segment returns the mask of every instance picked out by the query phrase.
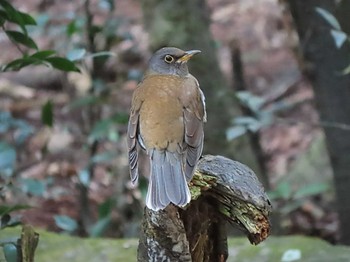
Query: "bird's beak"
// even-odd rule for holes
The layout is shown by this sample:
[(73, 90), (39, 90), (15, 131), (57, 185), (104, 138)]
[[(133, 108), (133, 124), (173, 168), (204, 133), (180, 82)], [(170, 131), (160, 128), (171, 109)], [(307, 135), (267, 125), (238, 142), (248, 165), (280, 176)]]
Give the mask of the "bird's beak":
[(201, 53), (201, 51), (199, 50), (188, 50), (190, 51), (186, 51), (184, 55), (178, 59), (177, 60), (176, 62), (179, 63), (186, 63), (192, 56), (196, 54)]

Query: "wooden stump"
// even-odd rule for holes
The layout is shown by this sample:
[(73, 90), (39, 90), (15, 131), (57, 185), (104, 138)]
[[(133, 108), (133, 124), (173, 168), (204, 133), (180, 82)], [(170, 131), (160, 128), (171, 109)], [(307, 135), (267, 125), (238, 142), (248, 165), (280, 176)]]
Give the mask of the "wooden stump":
[(228, 258), (226, 227), (227, 222), (236, 226), (244, 232), (252, 244), (258, 244), (269, 236), (270, 228), (268, 217), (271, 210), (271, 204), (261, 184), (252, 170), (240, 163), (221, 156), (206, 155), (199, 162), (194, 176), (190, 184), (192, 199), (191, 203), (184, 209), (169, 205), (166, 209), (155, 212), (146, 208), (142, 224), (142, 230), (138, 250), (138, 261), (142, 262), (149, 261), (186, 261), (203, 262), (224, 261)]

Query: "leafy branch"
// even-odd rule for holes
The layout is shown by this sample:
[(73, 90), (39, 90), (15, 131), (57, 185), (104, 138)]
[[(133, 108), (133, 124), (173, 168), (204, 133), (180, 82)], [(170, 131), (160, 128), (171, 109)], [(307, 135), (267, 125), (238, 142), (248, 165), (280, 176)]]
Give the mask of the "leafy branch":
[[(34, 18), (28, 14), (17, 10), (6, 0), (0, 0), (0, 26), (8, 38), (19, 51), (22, 55), (22, 57), (14, 60), (6, 64), (0, 65), (0, 72), (11, 71), (17, 71), (29, 65), (37, 65), (41, 64), (67, 72), (72, 71), (79, 72), (78, 67), (71, 61), (65, 58), (58, 56), (55, 51), (49, 50), (40, 50), (35, 41), (28, 35), (27, 26), (38, 26)], [(16, 26), (18, 30), (8, 30), (8, 25)], [(29, 54), (31, 50), (35, 50), (35, 53)], [(23, 45), (26, 49), (22, 49)]]

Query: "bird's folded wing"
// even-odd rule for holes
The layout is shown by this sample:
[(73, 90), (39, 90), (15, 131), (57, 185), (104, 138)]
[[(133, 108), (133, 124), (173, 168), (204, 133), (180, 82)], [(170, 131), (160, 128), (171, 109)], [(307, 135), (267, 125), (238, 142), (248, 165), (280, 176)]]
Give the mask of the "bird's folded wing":
[(132, 182), (134, 183), (137, 181), (138, 177), (138, 154), (137, 141), (139, 138), (139, 112), (142, 104), (137, 98), (136, 94), (137, 92), (136, 91), (133, 97), (133, 106), (131, 109), (129, 121), (128, 126), (127, 136), (128, 154), (129, 158), (130, 174)]
[(188, 181), (192, 178), (195, 166), (202, 153), (204, 136), (203, 124), (206, 119), (204, 97), (199, 87), (197, 97), (195, 97), (189, 105), (189, 106), (184, 109), (184, 116), (185, 136), (184, 140), (187, 145), (186, 166), (186, 177)]

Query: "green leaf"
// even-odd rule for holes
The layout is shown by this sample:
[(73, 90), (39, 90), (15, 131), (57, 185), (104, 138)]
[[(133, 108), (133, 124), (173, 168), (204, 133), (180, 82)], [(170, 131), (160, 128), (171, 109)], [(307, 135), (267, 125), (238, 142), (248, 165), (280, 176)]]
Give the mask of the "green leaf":
[(344, 75), (350, 74), (350, 65), (349, 65), (341, 71), (341, 74)]
[(233, 122), (235, 125), (236, 126), (242, 126), (246, 128), (246, 130), (248, 130), (252, 132), (256, 132), (266, 125), (270, 123), (266, 121), (265, 122), (265, 118), (259, 119), (257, 119), (253, 117), (247, 117), (244, 116), (240, 117), (235, 117)]
[(11, 212), (20, 210), (32, 208), (31, 206), (27, 205), (16, 205), (10, 206), (0, 205), (0, 216), (1, 216), (11, 213)]
[(90, 172), (86, 169), (82, 169), (84, 170), (80, 170), (78, 175), (79, 179), (80, 182), (86, 187), (88, 187), (91, 181), (91, 179)]
[(7, 170), (9, 170), (12, 174), (12, 171), (14, 167), (16, 159), (16, 152), (14, 148), (8, 144), (4, 142), (0, 142), (0, 172)]
[(0, 7), (1, 5), (9, 16), (15, 16), (15, 15), (18, 11), (6, 0), (0, 0)]
[(15, 71), (19, 70), (24, 67), (29, 65), (38, 64), (42, 63), (43, 62), (39, 60), (31, 57), (26, 57), (18, 59), (12, 61), (6, 65), (5, 66), (2, 70), (3, 71), (7, 71), (11, 70)]
[(0, 10), (0, 26), (1, 28), (4, 24), (6, 20), (6, 13), (2, 10)]
[(8, 214), (7, 214), (1, 217), (1, 224), (0, 229), (2, 229), (8, 227), (14, 227), (20, 224), (21, 224), (21, 222), (19, 218), (17, 217), (13, 218)]
[(37, 27), (41, 29), (45, 28), (46, 24), (47, 26), (49, 22), (51, 17), (49, 14), (45, 13), (40, 13), (36, 15), (36, 17)]
[(107, 229), (111, 222), (111, 217), (109, 216), (103, 218), (98, 220), (89, 230), (89, 233), (90, 237), (98, 237), (102, 236), (103, 232)]
[(229, 128), (226, 132), (226, 136), (227, 140), (232, 140), (237, 138), (245, 134), (247, 131), (246, 127), (242, 126), (236, 126)]
[(0, 134), (7, 132), (11, 125), (11, 123), (13, 119), (10, 113), (6, 111), (0, 111)]
[(281, 214), (286, 215), (287, 215), (301, 207), (303, 205), (304, 201), (299, 199), (300, 200), (294, 200), (289, 202), (284, 206), (278, 210)]
[(49, 57), (44, 60), (51, 64), (51, 66), (57, 69), (68, 72), (72, 71), (75, 72), (80, 72), (80, 71), (73, 62), (65, 58), (59, 57)]
[(34, 134), (34, 128), (26, 123), (26, 124), (23, 125), (23, 127), (17, 128), (15, 133), (14, 136), (14, 140), (17, 146), (18, 145), (22, 145), (30, 135)]
[(85, 27), (86, 23), (86, 17), (82, 16), (76, 16), (75, 19), (70, 22), (66, 27), (66, 33), (68, 37), (72, 36), (73, 34), (82, 32)]
[(87, 56), (89, 58), (94, 58), (108, 56), (106, 57), (111, 56), (115, 56), (117, 55), (113, 52), (107, 51), (100, 51), (102, 52), (97, 52)]
[(31, 16), (29, 14), (18, 11), (17, 12), (21, 18), (22, 21), (24, 25), (37, 25), (37, 24), (34, 18)]
[(17, 245), (16, 247), (15, 243), (8, 243), (3, 246), (3, 250), (6, 261), (7, 262), (17, 262)]
[(8, 13), (1, 9), (0, 10), (0, 18), (2, 22), (2, 25), (7, 19), (9, 22), (9, 18)]
[(109, 119), (104, 119), (95, 123), (90, 134), (89, 133), (88, 141), (91, 145), (94, 141), (103, 139), (107, 137), (111, 126), (113, 124), (111, 120)]
[(103, 202), (103, 203), (98, 206), (98, 210), (99, 218), (101, 219), (110, 215), (112, 211), (116, 204), (114, 199), (110, 198), (109, 198)]
[(51, 101), (49, 99), (42, 107), (41, 113), (41, 117), (42, 123), (50, 127), (52, 127), (53, 123), (53, 106)]
[(297, 190), (294, 195), (294, 198), (299, 198), (297, 199), (313, 196), (318, 195), (324, 193), (330, 189), (330, 187), (328, 184), (324, 183), (316, 183), (312, 184), (306, 185)]
[(113, 160), (115, 159), (116, 155), (114, 152), (105, 152), (96, 155), (92, 157), (90, 161), (95, 164), (98, 163), (109, 163)]
[(347, 34), (342, 31), (338, 31), (338, 30), (331, 29), (331, 36), (332, 36), (336, 46), (338, 49), (342, 47), (343, 43), (344, 44), (348, 37)]
[(99, 7), (102, 9), (111, 10), (113, 10), (115, 6), (115, 4), (113, 0), (101, 0), (97, 3), (99, 3)]
[(39, 51), (31, 55), (30, 57), (35, 58), (41, 60), (43, 60), (50, 56), (55, 54), (56, 52), (52, 50), (42, 50), (40, 51)]
[(341, 27), (338, 21), (333, 14), (332, 14), (328, 11), (322, 8), (318, 7), (316, 7), (316, 12), (322, 16), (333, 28), (339, 31), (343, 31), (341, 29)]
[(5, 30), (5, 32), (9, 38), (10, 38), (14, 41), (21, 44), (26, 46), (30, 48), (32, 48), (38, 50), (38, 48), (36, 44), (32, 38), (31, 38), (27, 35), (17, 31), (7, 30)]
[(107, 137), (109, 141), (114, 142), (118, 142), (120, 137), (119, 134), (120, 133), (116, 130), (109, 130)]
[(101, 100), (98, 96), (92, 95), (89, 95), (82, 97), (75, 100), (68, 106), (69, 110), (75, 109), (90, 105), (94, 105), (101, 101)]
[(0, 6), (2, 6), (4, 10), (5, 16), (4, 14), (0, 15), (7, 20), (18, 25), (19, 25), (25, 35), (27, 35), (26, 25), (36, 25), (35, 19), (28, 14), (19, 11), (11, 5), (8, 1), (4, 0), (0, 0)]
[(86, 53), (86, 49), (82, 48), (80, 49), (74, 49), (69, 51), (66, 56), (70, 61), (74, 61), (81, 60), (84, 56)]
[(247, 126), (251, 124), (256, 122), (257, 120), (255, 118), (247, 116), (243, 116), (239, 117), (235, 117), (233, 123), (236, 125)]
[(289, 183), (285, 181), (281, 181), (283, 182), (278, 183), (277, 187), (273, 190), (269, 192), (268, 191), (268, 195), (271, 200), (278, 199), (282, 199), (286, 200), (290, 198), (291, 198), (292, 192), (292, 191), (291, 187)]
[(77, 33), (78, 29), (76, 25), (76, 21), (74, 20), (68, 24), (66, 28), (66, 32), (67, 36), (72, 36), (76, 31)]
[(265, 102), (265, 101), (266, 100), (261, 97), (256, 96), (251, 93), (247, 91), (241, 91), (236, 93), (237, 98), (241, 101), (240, 102), (246, 106), (252, 111), (256, 113), (258, 113)]
[(125, 124), (127, 124), (129, 119), (129, 115), (126, 113), (118, 113), (116, 114), (115, 114), (111, 117), (114, 123)]
[(28, 136), (32, 134), (34, 130), (32, 126), (28, 124), (28, 122), (18, 119), (13, 118), (9, 112), (4, 111), (0, 111), (0, 134), (6, 132), (10, 129), (15, 129), (14, 136), (14, 137), (16, 144), (21, 144)]
[(8, 214), (4, 214), (6, 215), (1, 216), (0, 223), (0, 227), (1, 229), (5, 228), (10, 221), (11, 220), (11, 216)]
[(36, 196), (43, 196), (46, 190), (46, 184), (42, 181), (40, 181), (36, 179), (31, 179), (27, 178), (29, 179), (23, 179), (21, 180), (22, 184), (22, 189), (25, 193), (30, 194)]
[(61, 229), (69, 232), (73, 232), (77, 229), (78, 225), (76, 221), (70, 217), (65, 215), (55, 215), (54, 218), (56, 225)]

